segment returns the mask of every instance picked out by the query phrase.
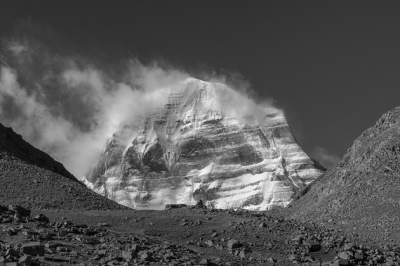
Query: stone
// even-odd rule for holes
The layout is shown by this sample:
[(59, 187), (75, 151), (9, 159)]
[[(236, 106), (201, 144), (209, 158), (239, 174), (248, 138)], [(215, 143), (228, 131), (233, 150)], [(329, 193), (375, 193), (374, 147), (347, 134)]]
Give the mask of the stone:
[(9, 205), (8, 209), (11, 211), (13, 211), (17, 216), (25, 218), (25, 217), (29, 217), (31, 213), (31, 211), (18, 205)]
[(122, 256), (125, 260), (129, 262), (130, 261), (137, 256), (137, 254), (138, 248), (136, 244), (133, 244), (130, 248), (122, 251)]
[(50, 241), (52, 242), (47, 242), (45, 245), (46, 248), (54, 250), (58, 247), (63, 247), (72, 246), (76, 246), (71, 243), (64, 242), (60, 241)]
[(28, 255), (23, 255), (23, 256), (19, 258), (18, 263), (18, 265), (30, 266), (32, 263), (32, 257)]
[(211, 240), (207, 240), (204, 242), (206, 246), (211, 247), (215, 246), (214, 245), (214, 242)]
[(261, 222), (258, 227), (260, 228), (264, 228), (268, 226), (267, 225), (265, 222)]
[(27, 222), (26, 217), (21, 216), (18, 214), (14, 214), (13, 219), (14, 222), (16, 223)]
[(352, 243), (345, 243), (343, 246), (343, 250), (346, 251), (347, 251), (351, 250), (354, 246), (354, 244)]
[(310, 252), (315, 252), (321, 250), (321, 245), (318, 241), (312, 240), (308, 243), (307, 244), (309, 251)]
[(188, 206), (185, 204), (166, 204), (165, 206), (165, 210), (176, 209), (181, 208), (185, 208)]
[(99, 223), (95, 226), (102, 227), (108, 227), (112, 226), (108, 223), (104, 222), (100, 223)]
[(150, 259), (150, 255), (148, 251), (143, 251), (139, 252), (139, 257), (140, 259), (145, 261)]
[(204, 258), (200, 260), (199, 264), (202, 265), (211, 265), (211, 263), (209, 259), (205, 258)]
[(7, 213), (9, 210), (6, 206), (0, 205), (0, 214), (3, 213)]
[(19, 230), (15, 228), (10, 228), (6, 230), (8, 231), (7, 232), (9, 236), (12, 236), (18, 234)]
[(385, 266), (395, 266), (396, 265), (394, 261), (390, 260), (388, 260), (387, 262), (386, 260)]
[(96, 245), (101, 243), (99, 239), (97, 237), (81, 236), (77, 236), (76, 238), (77, 240), (83, 242), (81, 243), (92, 245)]
[(56, 251), (62, 253), (71, 251), (70, 250), (68, 247), (64, 246), (58, 246), (57, 248), (56, 246)]
[(364, 259), (364, 255), (362, 251), (363, 250), (357, 250), (354, 254), (354, 258), (357, 260), (362, 260)]
[(34, 222), (35, 221), (43, 223), (49, 223), (49, 218), (46, 216), (42, 214), (39, 214), (33, 217)]
[(128, 262), (132, 260), (133, 256), (132, 257), (132, 252), (129, 250), (123, 250), (121, 254), (121, 255), (124, 260), (128, 261)]
[(297, 244), (303, 243), (302, 242), (304, 238), (304, 237), (301, 233), (300, 235), (296, 235), (295, 237), (291, 239), (291, 241)]
[(337, 259), (339, 260), (335, 260), (333, 264), (333, 265), (338, 266), (347, 266), (351, 265), (349, 261), (350, 260), (344, 259)]
[(288, 257), (289, 260), (292, 261), (297, 261), (297, 256), (294, 254), (290, 254)]
[(45, 251), (44, 246), (39, 242), (29, 242), (22, 245), (21, 249), (24, 254), (27, 254), (33, 256), (43, 256)]
[(53, 239), (55, 235), (55, 233), (46, 231), (45, 232), (41, 232), (39, 236), (39, 239), (42, 241), (48, 241)]
[(247, 252), (245, 248), (242, 248), (239, 253), (239, 257), (242, 259), (245, 259), (246, 257)]
[(240, 242), (234, 239), (230, 239), (229, 241), (228, 239), (227, 246), (229, 250), (231, 250), (236, 249), (241, 247), (243, 245)]
[(28, 229), (27, 230), (23, 230), (22, 233), (27, 239), (32, 240), (36, 240), (34, 241), (38, 240), (40, 234), (36, 231)]
[(9, 217), (4, 217), (1, 219), (1, 223), (11, 223), (13, 220), (13, 218), (8, 216)]
[(71, 258), (66, 256), (54, 255), (45, 255), (44, 259), (47, 261), (62, 263), (63, 262), (70, 262), (71, 260)]
[(338, 253), (338, 258), (344, 260), (349, 260), (352, 256), (352, 254), (350, 252), (346, 251), (344, 252), (342, 252)]
[(206, 206), (203, 201), (204, 200), (199, 199), (201, 200), (198, 200), (194, 206), (196, 208), (202, 209), (207, 207)]

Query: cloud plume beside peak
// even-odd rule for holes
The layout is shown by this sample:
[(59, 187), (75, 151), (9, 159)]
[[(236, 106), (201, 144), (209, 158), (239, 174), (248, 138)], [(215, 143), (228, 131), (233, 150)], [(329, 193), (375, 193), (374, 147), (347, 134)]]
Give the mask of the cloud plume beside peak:
[[(12, 127), (28, 141), (50, 154), (60, 161), (76, 176), (83, 176), (96, 161), (103, 150), (107, 139), (124, 125), (137, 121), (166, 103), (170, 91), (183, 81), (191, 77), (187, 72), (171, 68), (160, 67), (156, 64), (145, 65), (136, 60), (129, 61), (117, 71), (119, 75), (111, 74), (103, 67), (90, 62), (87, 58), (54, 54), (39, 44), (25, 40), (22, 42), (14, 41), (5, 43), (5, 60), (0, 69), (0, 122)], [(238, 99), (242, 102), (241, 109), (254, 111), (254, 102), (247, 97), (245, 101)], [(213, 77), (211, 81), (227, 82), (221, 77)], [(238, 87), (248, 87), (247, 83), (241, 82)], [(264, 106), (274, 108), (270, 102), (266, 102)], [(234, 96), (245, 95), (243, 91)]]

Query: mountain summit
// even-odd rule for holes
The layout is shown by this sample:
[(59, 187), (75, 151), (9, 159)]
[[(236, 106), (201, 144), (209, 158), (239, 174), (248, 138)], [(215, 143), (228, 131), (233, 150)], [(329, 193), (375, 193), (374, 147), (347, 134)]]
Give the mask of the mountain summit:
[(166, 103), (156, 112), (146, 117), (139, 123), (125, 127), (113, 135), (98, 162), (88, 175), (86, 183), (96, 191), (124, 205), (136, 208), (163, 208), (165, 204), (174, 203), (192, 204), (199, 200), (214, 208), (244, 208), (254, 210), (265, 210), (275, 206), (285, 206), (291, 201), (293, 194), (307, 185), (321, 175), (322, 171), (302, 150), (293, 137), (282, 111), (270, 106), (261, 107), (223, 83), (215, 82), (206, 82), (198, 79), (190, 78), (178, 84), (170, 93)]

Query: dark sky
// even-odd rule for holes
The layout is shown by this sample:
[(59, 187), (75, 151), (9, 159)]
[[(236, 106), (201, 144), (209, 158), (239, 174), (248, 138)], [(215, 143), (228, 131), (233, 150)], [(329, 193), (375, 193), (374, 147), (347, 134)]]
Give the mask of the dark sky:
[(83, 52), (99, 52), (109, 61), (119, 57), (136, 56), (144, 60), (161, 58), (178, 66), (193, 69), (206, 67), (220, 71), (239, 72), (249, 81), (259, 98), (272, 97), (285, 111), (295, 135), (306, 151), (312, 154), (318, 146), (325, 148), (332, 154), (341, 156), (354, 139), (366, 128), (372, 125), (381, 114), (400, 103), (400, 9), (395, 6), (395, 2), (376, 1), (372, 4), (361, 1), (156, 1), (69, 1), (8, 1), (2, 1), (0, 9), (0, 29), (2, 34), (7, 33), (21, 19), (27, 19), (50, 27), (61, 34)]

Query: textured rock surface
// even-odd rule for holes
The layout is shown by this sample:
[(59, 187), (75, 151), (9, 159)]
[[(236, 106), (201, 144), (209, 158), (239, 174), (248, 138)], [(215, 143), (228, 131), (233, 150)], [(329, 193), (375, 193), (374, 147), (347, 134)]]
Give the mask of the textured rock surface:
[[(28, 230), (32, 232), (31, 237), (45, 238), (42, 243), (47, 247), (45, 256), (38, 260), (48, 260), (49, 255), (60, 255), (70, 259), (74, 264), (95, 265), (245, 265), (257, 266), (276, 265), (282, 266), (297, 265), (400, 265), (400, 248), (396, 246), (382, 248), (359, 244), (352, 236), (345, 236), (342, 232), (318, 226), (314, 224), (302, 223), (274, 215), (275, 211), (257, 212), (242, 210), (213, 210), (197, 207), (182, 207), (164, 211), (134, 210), (90, 211), (74, 211), (56, 210), (44, 211), (51, 221), (58, 221), (45, 228), (34, 225), (31, 230), (27, 229), (30, 224), (24, 223), (22, 230), (19, 224), (10, 223), (0, 224), (0, 239), (7, 243), (14, 242), (14, 249), (18, 250), (19, 244), (26, 239), (19, 238), (24, 236)], [(71, 249), (67, 250), (57, 248), (60, 242)], [(16, 235), (7, 237), (8, 230), (13, 230)], [(46, 239), (53, 232), (53, 239)], [(60, 216), (67, 217), (60, 221)], [(0, 241), (0, 258), (2, 254)]]
[(104, 153), (97, 164), (87, 177), (87, 184), (96, 191), (122, 204), (136, 208), (160, 208), (169, 203), (181, 203), (192, 204), (201, 199), (208, 205), (217, 208), (244, 208), (256, 210), (264, 210), (274, 206), (286, 206), (290, 201), (293, 194), (317, 178), (322, 172), (297, 144), (292, 135), (282, 112), (274, 108), (261, 108), (222, 83), (206, 82), (196, 79), (187, 79), (170, 93), (167, 103), (158, 111), (148, 117), (139, 125), (127, 127), (116, 133), (108, 143)]
[(358, 233), (369, 242), (373, 241), (386, 244), (393, 242), (400, 243), (400, 233), (399, 229), (400, 219), (400, 121), (400, 106), (383, 115), (374, 126), (364, 131), (347, 151), (342, 160), (337, 166), (329, 171), (310, 187), (309, 191), (297, 201), (293, 202), (293, 217), (305, 220), (321, 221), (331, 225), (335, 225), (350, 231)]

